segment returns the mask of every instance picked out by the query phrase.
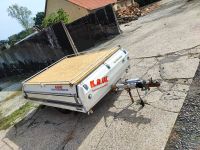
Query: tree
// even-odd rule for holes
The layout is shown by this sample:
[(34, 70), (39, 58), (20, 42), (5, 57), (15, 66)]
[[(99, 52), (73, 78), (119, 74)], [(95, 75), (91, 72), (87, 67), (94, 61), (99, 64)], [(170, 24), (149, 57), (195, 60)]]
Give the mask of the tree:
[(29, 35), (34, 32), (31, 28), (20, 32), (17, 34), (15, 34), (7, 38), (9, 39), (8, 44), (12, 46), (17, 42), (23, 39)]
[(44, 21), (45, 13), (43, 12), (39, 12), (35, 15), (37, 16), (32, 19), (35, 21), (35, 26), (37, 26), (41, 27), (42, 25), (43, 19)]
[(8, 40), (0, 40), (0, 45), (4, 45), (4, 44), (8, 43)]
[(61, 21), (65, 23), (66, 25), (69, 21), (69, 16), (66, 12), (65, 13), (63, 9), (59, 9), (56, 13), (52, 13), (46, 17), (44, 19), (42, 23), (42, 26), (45, 27), (52, 25)]
[(0, 40), (0, 51), (4, 50), (8, 48), (9, 48), (8, 41), (9, 40)]
[(32, 27), (33, 23), (33, 21), (31, 17), (32, 12), (25, 7), (19, 6), (16, 4), (13, 5), (8, 7), (10, 8), (7, 9), (8, 13), (8, 15), (18, 20), (18, 21), (22, 26), (23, 28), (27, 30), (28, 29)]

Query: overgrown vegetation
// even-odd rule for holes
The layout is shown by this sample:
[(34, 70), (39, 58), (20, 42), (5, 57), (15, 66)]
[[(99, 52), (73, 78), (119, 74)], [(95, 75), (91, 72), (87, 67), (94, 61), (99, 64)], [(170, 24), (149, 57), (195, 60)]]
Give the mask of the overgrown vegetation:
[(28, 102), (19, 109), (14, 112), (10, 115), (0, 120), (0, 130), (4, 130), (8, 128), (14, 124), (17, 119), (22, 118), (34, 107), (32, 103)]
[(44, 27), (47, 27), (56, 23), (57, 23), (61, 21), (66, 24), (69, 23), (69, 16), (63, 9), (59, 9), (56, 13), (52, 13), (46, 17), (44, 19), (42, 23), (43, 28)]
[(0, 51), (2, 51), (8, 48), (9, 48), (8, 41), (9, 40), (0, 40)]
[(34, 24), (33, 18), (31, 17), (32, 13), (27, 7), (19, 6), (16, 4), (9, 6), (8, 10), (7, 8), (8, 15), (17, 20), (21, 25), (21, 26), (25, 29), (17, 34), (11, 35), (13, 36), (8, 37), (8, 44), (11, 46), (15, 44), (17, 42), (23, 39), (27, 36), (31, 34), (32, 32), (33, 34), (33, 30), (32, 28)]
[(61, 21), (65, 23), (66, 25), (69, 21), (69, 15), (62, 9), (60, 9), (56, 12), (51, 14), (45, 18), (45, 13), (43, 12), (38, 12), (34, 18), (31, 18), (31, 16), (32, 12), (25, 7), (19, 6), (16, 4), (9, 6), (8, 10), (7, 8), (8, 14), (8, 15), (17, 20), (22, 26), (25, 30), (22, 31), (9, 37), (8, 36), (8, 40), (2, 40), (2, 42), (0, 42), (0, 50), (3, 50), (8, 48), (4, 45), (8, 44), (8, 46), (12, 46), (16, 43), (23, 39), (34, 32), (33, 25), (37, 26), (40, 28), (48, 27), (48, 26), (52, 25)]
[(12, 46), (17, 42), (23, 39), (34, 32), (32, 28), (19, 32), (18, 34), (15, 34), (7, 38), (9, 39), (8, 44)]

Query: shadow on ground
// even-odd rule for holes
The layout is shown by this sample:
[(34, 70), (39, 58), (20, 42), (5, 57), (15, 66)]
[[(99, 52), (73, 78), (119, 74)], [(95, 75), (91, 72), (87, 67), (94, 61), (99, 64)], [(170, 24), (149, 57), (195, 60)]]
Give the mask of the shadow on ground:
[[(152, 120), (141, 115), (137, 115), (137, 111), (131, 109), (130, 105), (123, 106), (123, 108), (119, 108), (115, 107), (114, 103), (121, 94), (112, 93), (105, 96), (94, 108), (94, 113), (91, 115), (75, 112), (62, 113), (56, 109), (51, 107), (41, 107), (35, 112), (20, 122), (10, 129), (6, 136), (10, 140), (20, 147), (22, 149), (58, 149), (78, 149), (90, 134), (92, 132), (100, 135), (96, 136), (100, 139), (112, 123), (118, 120), (126, 121), (132, 124), (137, 124), (138, 127), (141, 124), (148, 124)], [(98, 143), (98, 140), (92, 139)]]

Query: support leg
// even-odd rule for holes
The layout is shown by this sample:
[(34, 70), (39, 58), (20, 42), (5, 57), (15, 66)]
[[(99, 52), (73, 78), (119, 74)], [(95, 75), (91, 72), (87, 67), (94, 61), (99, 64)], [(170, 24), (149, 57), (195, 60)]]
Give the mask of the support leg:
[(127, 88), (127, 92), (128, 92), (131, 99), (132, 103), (134, 103), (134, 101), (131, 91), (130, 87), (128, 90)]
[(140, 99), (140, 103), (142, 106), (143, 108), (145, 105), (145, 104), (140, 95), (138, 89), (136, 89), (139, 97)]

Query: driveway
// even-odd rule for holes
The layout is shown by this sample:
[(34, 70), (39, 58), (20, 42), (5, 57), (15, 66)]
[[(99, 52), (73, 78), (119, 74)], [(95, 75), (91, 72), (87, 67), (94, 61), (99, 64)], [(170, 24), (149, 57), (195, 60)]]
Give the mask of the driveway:
[[(128, 74), (123, 78), (137, 78), (148, 79), (152, 77), (161, 81), (161, 88), (153, 88), (145, 97), (144, 92), (140, 92), (144, 100), (149, 104), (141, 109), (140, 105), (135, 104), (131, 104), (130, 98), (126, 92), (116, 94), (112, 93), (103, 98), (103, 100), (95, 106), (93, 114), (89, 116), (85, 114), (72, 112), (65, 114), (60, 112), (54, 108), (47, 107), (38, 109), (29, 117), (5, 131), (0, 131), (1, 139), (0, 146), (5, 147), (5, 143), (10, 147), (21, 148), (25, 150), (44, 149), (78, 149), (82, 150), (89, 149), (108, 149), (159, 150), (164, 149), (177, 117), (185, 99), (199, 63), (200, 45), (200, 0), (195, 0), (188, 2), (185, 0), (163, 0), (159, 9), (148, 15), (140, 18), (136, 21), (121, 26), (122, 34), (102, 44), (95, 47), (94, 49), (106, 48), (120, 45), (128, 50), (131, 58), (131, 68)], [(133, 90), (135, 100), (139, 99), (135, 91)]]

